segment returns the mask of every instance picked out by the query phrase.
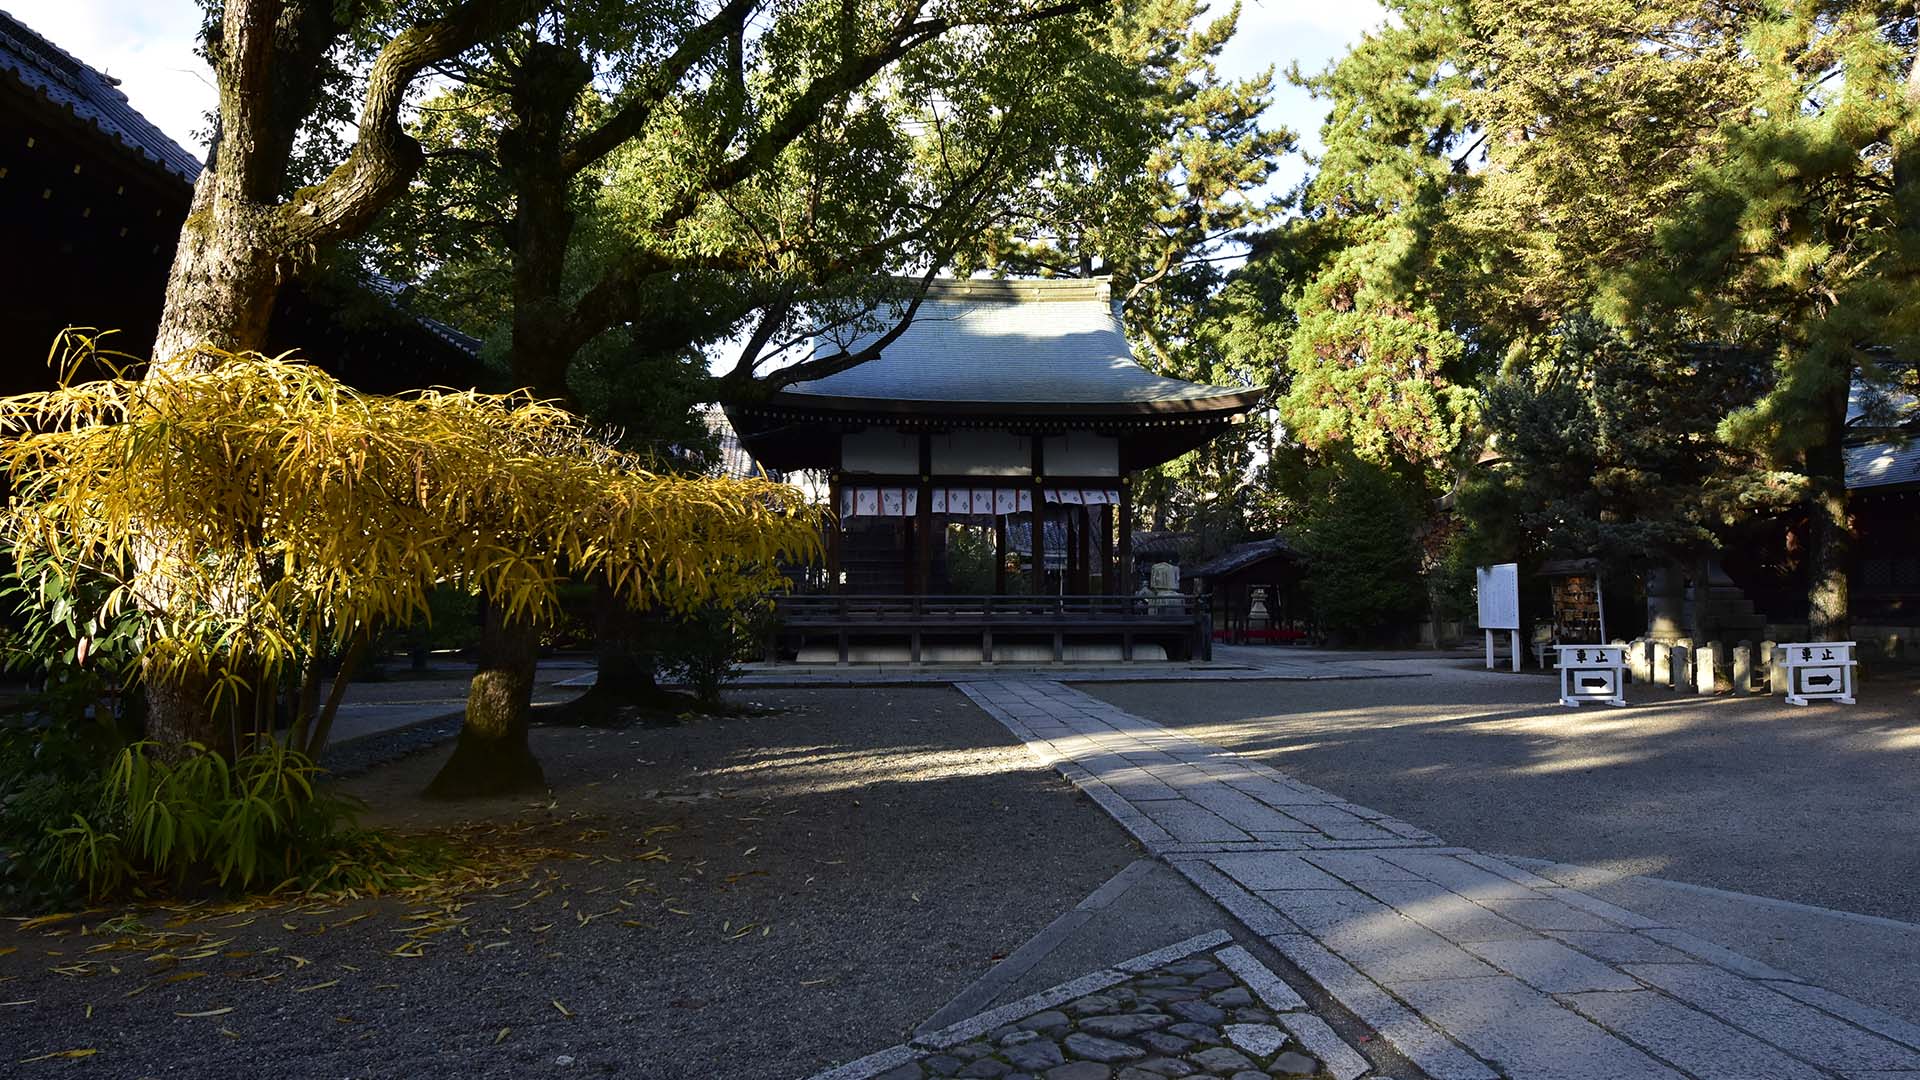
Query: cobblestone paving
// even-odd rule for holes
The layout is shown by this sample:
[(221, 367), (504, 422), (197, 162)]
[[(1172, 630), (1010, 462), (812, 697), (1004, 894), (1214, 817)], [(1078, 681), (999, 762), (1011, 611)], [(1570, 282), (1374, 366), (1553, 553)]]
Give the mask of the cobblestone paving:
[(1468, 849), (1448, 846), (1419, 829), (1048, 680), (970, 682), (960, 688), (1126, 827), (1436, 1080), (1628, 1080), (1632, 1078), (1920, 1078), (1920, 1028), (1700, 938)]
[(1350, 1080), (1366, 1072), (1370, 1065), (1310, 1011), (1297, 994), (1222, 931), (1174, 945), (993, 1010), (817, 1076), (812, 1080), (923, 1080), (952, 1077), (998, 1080), (1164, 1080), (1182, 1077), (1269, 1080), (1310, 1077)]

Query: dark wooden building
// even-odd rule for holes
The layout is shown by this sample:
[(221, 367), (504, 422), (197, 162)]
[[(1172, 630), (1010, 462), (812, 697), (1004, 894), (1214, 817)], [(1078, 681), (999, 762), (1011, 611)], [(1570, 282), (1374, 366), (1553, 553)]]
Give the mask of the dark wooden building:
[(1233, 546), (1220, 555), (1184, 570), (1185, 584), (1190, 590), (1210, 598), (1215, 638), (1232, 644), (1267, 644), (1304, 640), (1311, 633), (1310, 609), (1303, 592), (1305, 557), (1279, 536)]
[[(165, 285), (201, 163), (136, 111), (114, 81), (4, 12), (0, 12), (0, 227), (7, 241), (0, 280), (0, 392), (15, 393), (49, 386), (48, 352), (57, 334), (70, 326), (116, 331), (110, 347), (135, 356), (148, 355), (162, 310)], [(404, 312), (401, 287), (378, 279), (336, 277), (325, 284), (298, 283), (284, 290), (274, 316), (270, 354), (293, 350), (363, 390), (388, 391), (438, 384), (475, 385), (479, 342), (448, 326)]]

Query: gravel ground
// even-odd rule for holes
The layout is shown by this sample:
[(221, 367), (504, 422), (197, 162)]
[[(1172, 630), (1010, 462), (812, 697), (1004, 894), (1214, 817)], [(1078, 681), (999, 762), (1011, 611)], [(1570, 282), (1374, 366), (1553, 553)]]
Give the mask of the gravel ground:
[[(415, 797), (445, 755), (443, 748), (377, 768), (341, 785), (373, 803), (378, 823), (417, 828), (476, 827), (498, 847), (552, 849), (550, 857), (501, 867), (497, 885), (454, 899), (215, 913), (211, 906), (144, 913), (150, 927), (172, 916), (174, 940), (118, 939), (99, 912), (51, 925), (0, 930), (0, 1075), (244, 1077), (339, 1077), (587, 1075), (744, 1080), (798, 1077), (893, 1043), (1003, 956), (1138, 855), (1099, 809), (1027, 757), (998, 725), (949, 688), (758, 692), (742, 696), (786, 712), (649, 730), (536, 729), (533, 739), (555, 789), (551, 799), (433, 805)], [(95, 1050), (84, 1059), (25, 1060), (69, 1050)]]
[(1705, 698), (1634, 686), (1626, 709), (1556, 706), (1554, 682), (1539, 675), (1491, 674), (1445, 660), (1388, 665), (1433, 673), (1422, 679), (1112, 685), (1086, 684), (1078, 689), (1136, 713), (1261, 760), (1292, 775), (1476, 849), (1593, 866), (1909, 921), (1920, 921), (1920, 830), (1912, 811), (1920, 797), (1920, 684), (1911, 679), (1878, 679), (1862, 687), (1859, 706), (1791, 707), (1779, 699)]

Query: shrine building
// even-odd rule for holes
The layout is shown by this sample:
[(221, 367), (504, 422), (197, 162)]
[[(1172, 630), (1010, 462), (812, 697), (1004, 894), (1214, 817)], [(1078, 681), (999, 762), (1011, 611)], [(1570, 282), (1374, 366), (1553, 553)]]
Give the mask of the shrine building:
[[(860, 637), (909, 642), (913, 660), (963, 658), (949, 646), (928, 655), (936, 637), (992, 660), (994, 631), (1047, 644), (1058, 660), (1077, 642), (1130, 648), (1134, 630), (1165, 619), (1177, 600), (1144, 603), (1133, 564), (1133, 474), (1204, 445), (1255, 404), (1264, 391), (1194, 383), (1155, 374), (1136, 362), (1107, 280), (1085, 280), (956, 280), (935, 282), (908, 327), (874, 359), (827, 377), (794, 384), (759, 402), (726, 407), (745, 449), (768, 470), (824, 472), (835, 516), (829, 533), (825, 592), (838, 600), (798, 597), (783, 605), (789, 627), (813, 617), (836, 638), (842, 658)], [(992, 549), (990, 578), (963, 580), (955, 537), (968, 531)], [(861, 340), (816, 342), (816, 356), (860, 349), (884, 332), (877, 329)], [(1206, 644), (1191, 641), (1168, 651), (1197, 657)]]

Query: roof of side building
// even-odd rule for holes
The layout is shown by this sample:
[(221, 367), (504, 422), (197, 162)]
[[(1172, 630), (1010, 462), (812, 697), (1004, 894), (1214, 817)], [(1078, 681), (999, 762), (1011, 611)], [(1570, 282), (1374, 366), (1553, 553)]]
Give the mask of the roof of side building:
[(55, 107), (65, 111), (182, 180), (191, 183), (201, 171), (201, 162), (133, 108), (115, 82), (36, 32), (7, 12), (0, 11), (0, 70)]

